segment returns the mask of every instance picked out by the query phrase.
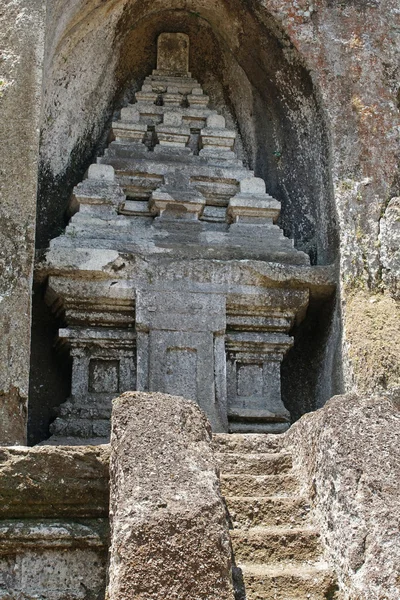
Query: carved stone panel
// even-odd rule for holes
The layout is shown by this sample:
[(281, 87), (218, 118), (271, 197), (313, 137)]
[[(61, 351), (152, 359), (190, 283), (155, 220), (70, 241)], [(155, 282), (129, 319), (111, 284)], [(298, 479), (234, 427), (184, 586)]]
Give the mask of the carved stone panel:
[(174, 73), (175, 74), (187, 74), (189, 69), (189, 36), (182, 33), (163, 33), (158, 37), (157, 50), (157, 71)]

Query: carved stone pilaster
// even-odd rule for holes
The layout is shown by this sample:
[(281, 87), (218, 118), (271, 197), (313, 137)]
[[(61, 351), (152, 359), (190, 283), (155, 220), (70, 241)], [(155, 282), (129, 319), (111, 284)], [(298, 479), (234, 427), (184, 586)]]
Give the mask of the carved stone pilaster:
[(67, 329), (59, 329), (59, 344), (68, 347), (73, 362), (72, 368), (71, 397), (58, 409), (59, 415), (51, 426), (52, 441), (68, 438), (103, 439), (107, 441), (110, 430), (111, 400), (122, 392), (136, 389), (136, 355), (135, 332), (130, 329), (123, 330), (102, 328), (89, 328), (76, 327)]
[(281, 380), (280, 371), (281, 363), (285, 354), (293, 344), (293, 339), (288, 335), (281, 333), (232, 332), (226, 335), (227, 370), (228, 415), (231, 431), (260, 431), (273, 433), (283, 431), (289, 427), (290, 415), (281, 400)]

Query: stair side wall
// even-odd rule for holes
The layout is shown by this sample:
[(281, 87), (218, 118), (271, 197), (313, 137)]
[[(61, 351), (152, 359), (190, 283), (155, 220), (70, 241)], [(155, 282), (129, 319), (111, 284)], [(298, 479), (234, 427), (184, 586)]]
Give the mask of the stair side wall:
[(400, 483), (400, 463), (399, 459), (400, 429), (399, 396), (392, 393), (372, 396), (351, 394), (333, 397), (322, 409), (301, 418), (285, 435), (285, 444), (293, 453), (294, 465), (305, 492), (311, 499), (329, 562), (335, 569), (344, 600), (396, 600), (400, 594), (398, 567), (400, 560), (400, 549), (398, 544)]
[(207, 597), (212, 592), (213, 600), (233, 600), (229, 533), (211, 443), (211, 428), (206, 418), (195, 402), (162, 393), (127, 392), (113, 401), (110, 473), (110, 510), (111, 540), (108, 596), (109, 600), (153, 600), (169, 598), (184, 598), (190, 600)]

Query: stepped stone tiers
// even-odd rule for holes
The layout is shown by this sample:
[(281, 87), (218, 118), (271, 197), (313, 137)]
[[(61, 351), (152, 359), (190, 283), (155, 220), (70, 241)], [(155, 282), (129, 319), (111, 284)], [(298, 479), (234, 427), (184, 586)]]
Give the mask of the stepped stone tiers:
[(97, 443), (109, 438), (111, 399), (126, 390), (159, 391), (195, 399), (208, 416), (214, 431), (252, 431), (278, 433), (286, 430), (291, 417), (281, 401), (280, 365), (293, 343), (289, 330), (304, 318), (311, 294), (325, 297), (335, 288), (323, 268), (310, 267), (308, 256), (297, 250), (276, 224), (281, 204), (266, 193), (265, 182), (244, 166), (235, 153), (236, 132), (226, 127), (225, 118), (209, 107), (209, 98), (188, 71), (189, 38), (182, 34), (161, 34), (158, 41), (158, 65), (136, 96), (136, 102), (122, 109), (120, 119), (112, 124), (114, 138), (104, 154), (89, 169), (87, 179), (75, 187), (70, 209), (73, 215), (64, 235), (52, 240), (44, 268), (49, 277), (47, 301), (65, 322), (59, 333), (59, 345), (68, 348), (73, 360), (72, 392), (52, 426), (53, 441)]

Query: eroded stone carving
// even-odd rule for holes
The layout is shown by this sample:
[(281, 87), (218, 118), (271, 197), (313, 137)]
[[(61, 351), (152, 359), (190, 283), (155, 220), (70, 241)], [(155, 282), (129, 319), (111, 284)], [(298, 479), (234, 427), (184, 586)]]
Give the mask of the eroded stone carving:
[(122, 109), (121, 118), (112, 125), (115, 139), (89, 171), (89, 178), (75, 188), (70, 212), (74, 213), (65, 234), (52, 241), (46, 258), (50, 274), (47, 301), (64, 314), (68, 327), (60, 331), (60, 339), (69, 346), (74, 363), (71, 399), (60, 408), (60, 415), (51, 428), (54, 441), (77, 437), (103, 442), (108, 437), (111, 398), (126, 390), (159, 391), (182, 395), (197, 401), (207, 414), (215, 431), (284, 431), (289, 425), (289, 414), (282, 403), (280, 391), (280, 364), (293, 341), (289, 334), (294, 322), (303, 319), (311, 293), (326, 293), (325, 284), (315, 285), (319, 269), (310, 267), (308, 255), (297, 250), (276, 224), (281, 204), (266, 193), (265, 182), (244, 166), (235, 153), (236, 131), (227, 128), (225, 118), (208, 107), (209, 98), (188, 71), (189, 39), (181, 34), (162, 34), (158, 41), (158, 68), (146, 79), (135, 103)]

